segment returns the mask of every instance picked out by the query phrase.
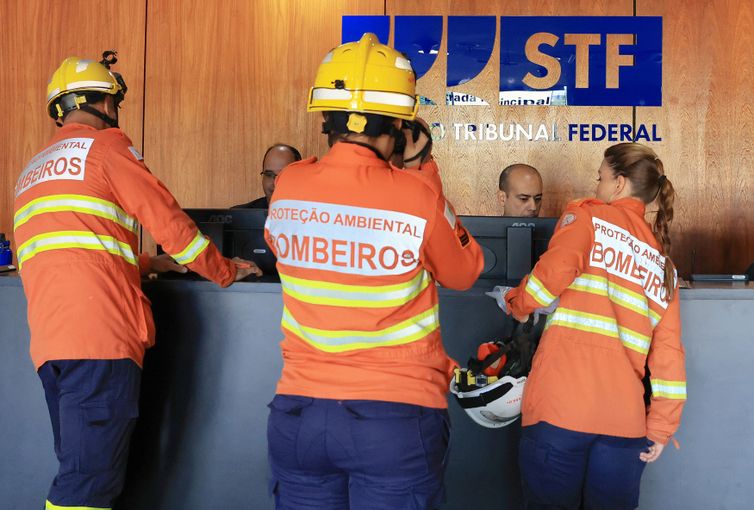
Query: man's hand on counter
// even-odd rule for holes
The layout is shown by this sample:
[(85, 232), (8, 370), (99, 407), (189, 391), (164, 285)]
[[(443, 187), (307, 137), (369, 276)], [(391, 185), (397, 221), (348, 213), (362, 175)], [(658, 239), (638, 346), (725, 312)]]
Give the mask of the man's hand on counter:
[(258, 277), (263, 274), (260, 268), (252, 261), (245, 260), (235, 256), (232, 260), (236, 266), (236, 274), (235, 281), (240, 281), (251, 275), (254, 275)]
[(150, 273), (162, 273), (171, 271), (181, 273), (188, 273), (188, 268), (175, 262), (173, 258), (166, 254), (162, 254), (156, 256), (150, 257)]

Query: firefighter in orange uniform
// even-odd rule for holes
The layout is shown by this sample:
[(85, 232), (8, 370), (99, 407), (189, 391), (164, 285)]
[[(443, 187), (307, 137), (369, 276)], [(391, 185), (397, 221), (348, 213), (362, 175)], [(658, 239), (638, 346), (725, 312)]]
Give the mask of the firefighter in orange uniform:
[(31, 160), (18, 179), (15, 190), (14, 227), (19, 269), (27, 298), (32, 360), (42, 381), (50, 415), (59, 470), (47, 497), (46, 509), (109, 509), (122, 489), (130, 435), (137, 416), (141, 368), (145, 349), (154, 344), (154, 329), (149, 302), (140, 289), (140, 275), (152, 270), (149, 255), (137, 255), (139, 221), (180, 265), (184, 265), (224, 287), (258, 270), (247, 262), (226, 260), (184, 213), (164, 185), (150, 173), (129, 138), (118, 128), (117, 111), (127, 89), (121, 76), (108, 70), (115, 54), (109, 51), (101, 63), (73, 57), (65, 59), (49, 81), (47, 103), (49, 115), (61, 126), (50, 142)]
[[(449, 431), (446, 395), (453, 363), (444, 350), (440, 334), (436, 282), (457, 290), (472, 286), (483, 266), (482, 250), (462, 226), (441, 191), (426, 132), (401, 128), (416, 118), (415, 74), (404, 55), (379, 42), (374, 34), (365, 34), (360, 41), (342, 45), (329, 52), (321, 64), (309, 98), (308, 111), (324, 112), (323, 131), (338, 140), (321, 160), (310, 159), (289, 165), (277, 180), (266, 226), (266, 237), (277, 258), (283, 292), (282, 347), (284, 366), (269, 416), (268, 439), (273, 491), (277, 509), (360, 509), (435, 508), (441, 501)], [(398, 144), (407, 170), (388, 163)]]
[[(674, 190), (663, 169), (662, 163), (652, 150), (640, 144), (625, 143), (609, 147), (599, 170), (598, 198), (573, 202), (568, 206), (546, 252), (526, 279), (505, 295), (508, 310), (521, 321), (538, 308), (558, 306), (549, 317), (524, 393), (520, 463), (528, 509), (595, 509), (606, 510), (635, 508), (638, 504), (640, 478), (646, 463), (657, 459), (678, 428), (686, 394), (684, 350), (682, 345), (677, 277), (669, 253), (668, 227), (673, 217)], [(652, 393), (650, 408), (644, 406), (642, 378), (645, 374), (645, 362), (649, 368)], [(652, 225), (645, 220), (645, 206), (657, 204)]]

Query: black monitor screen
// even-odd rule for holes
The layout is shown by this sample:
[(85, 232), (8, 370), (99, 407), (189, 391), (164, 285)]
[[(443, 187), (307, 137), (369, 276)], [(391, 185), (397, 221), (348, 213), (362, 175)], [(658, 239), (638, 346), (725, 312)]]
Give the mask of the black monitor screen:
[(480, 245), (484, 254), (484, 267), (479, 279), (496, 280), (501, 283), (516, 284), (529, 273), (540, 256), (546, 251), (549, 241), (553, 234), (558, 218), (502, 217), (476, 216), (459, 216), (464, 226)]
[[(203, 233), (212, 239), (226, 257), (238, 257), (255, 262), (265, 275), (277, 275), (276, 260), (264, 238), (264, 227), (267, 215), (267, 210), (261, 209), (185, 209), (184, 211), (191, 217)], [(220, 243), (216, 242), (217, 234), (217, 226), (221, 226), (222, 237)], [(206, 230), (213, 230), (215, 234), (211, 232)], [(209, 229), (206, 227), (215, 225)]]
[[(484, 267), (479, 278), (516, 285), (531, 270), (541, 254), (545, 252), (559, 218), (459, 216), (463, 224), (481, 246), (484, 254)], [(268, 211), (261, 209), (185, 209), (186, 213), (195, 221), (202, 232), (212, 239), (226, 258), (236, 256), (253, 261), (260, 267), (265, 275), (277, 275), (276, 261), (264, 238), (264, 226)]]

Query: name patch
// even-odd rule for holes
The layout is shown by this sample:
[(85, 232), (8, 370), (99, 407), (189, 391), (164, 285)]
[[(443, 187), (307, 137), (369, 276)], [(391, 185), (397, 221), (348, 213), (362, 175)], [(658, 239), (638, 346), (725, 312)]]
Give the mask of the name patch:
[(375, 276), (404, 274), (416, 268), (419, 262), (419, 250), (424, 237), (426, 220), (409, 214), (384, 210), (297, 200), (279, 200), (272, 205), (265, 225), (272, 239), (278, 259), (281, 263), (296, 267), (328, 270), (342, 273)]
[(664, 275), (665, 257), (648, 244), (638, 239), (622, 228), (597, 218), (593, 218), (595, 242), (590, 255), (590, 266), (604, 269), (609, 273), (642, 286), (647, 297), (663, 308), (668, 308), (667, 292), (664, 286)]
[(21, 174), (14, 189), (16, 197), (40, 183), (56, 180), (74, 180), (83, 181), (85, 176), (86, 159), (93, 142), (93, 138), (70, 138), (61, 141), (47, 148), (33, 157)]

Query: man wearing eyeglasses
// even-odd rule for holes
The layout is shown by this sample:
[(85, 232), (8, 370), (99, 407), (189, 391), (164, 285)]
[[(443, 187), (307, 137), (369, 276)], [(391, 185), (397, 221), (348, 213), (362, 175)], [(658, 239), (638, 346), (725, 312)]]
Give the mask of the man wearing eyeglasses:
[(234, 209), (244, 208), (261, 209), (267, 209), (273, 192), (275, 188), (275, 180), (279, 173), (288, 165), (302, 159), (300, 152), (295, 147), (285, 144), (275, 144), (266, 150), (263, 160), (263, 169), (261, 173), (263, 190), (265, 195), (248, 203), (238, 205), (231, 207)]

